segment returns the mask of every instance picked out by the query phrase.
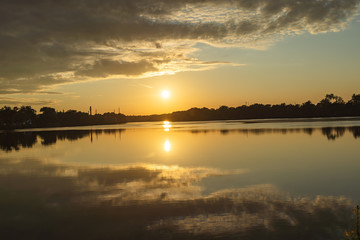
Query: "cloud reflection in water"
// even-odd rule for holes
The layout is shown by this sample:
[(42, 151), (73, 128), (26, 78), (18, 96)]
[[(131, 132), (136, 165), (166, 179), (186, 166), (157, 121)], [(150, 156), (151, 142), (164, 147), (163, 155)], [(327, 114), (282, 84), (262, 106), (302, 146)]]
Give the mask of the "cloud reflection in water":
[(206, 178), (235, 174), (242, 174), (244, 170), (223, 171), (209, 168), (184, 168), (177, 166), (151, 165), (133, 165), (125, 167), (83, 167), (71, 165), (61, 165), (40, 160), (41, 159), (0, 159), (0, 212), (0, 233), (7, 239), (89, 239), (213, 239), (217, 238), (226, 239), (240, 238), (249, 239), (338, 239), (342, 231), (346, 226), (350, 213), (349, 208), (352, 203), (349, 199), (321, 196), (312, 199), (290, 196), (282, 192), (274, 186), (269, 184), (250, 186), (239, 189), (224, 189), (208, 195), (203, 195), (204, 190), (201, 181)]

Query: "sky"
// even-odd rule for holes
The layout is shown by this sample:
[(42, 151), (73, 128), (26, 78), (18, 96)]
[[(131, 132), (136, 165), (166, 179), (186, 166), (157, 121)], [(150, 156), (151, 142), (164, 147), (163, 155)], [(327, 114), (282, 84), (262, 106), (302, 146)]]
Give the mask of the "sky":
[[(53, 1), (1, 0), (0, 5), (0, 106), (15, 106), (30, 105), (38, 111), (44, 105), (60, 110), (74, 109), (87, 112), (90, 106), (99, 113), (117, 111), (130, 115), (165, 113), (197, 107), (217, 108), (222, 105), (235, 106), (257, 103), (271, 104), (286, 103), (302, 103), (308, 100), (316, 103), (328, 93), (333, 93), (349, 100), (353, 93), (360, 93), (360, 0), (141, 0), (73, 0)], [(167, 99), (161, 96), (165, 89), (171, 94)]]

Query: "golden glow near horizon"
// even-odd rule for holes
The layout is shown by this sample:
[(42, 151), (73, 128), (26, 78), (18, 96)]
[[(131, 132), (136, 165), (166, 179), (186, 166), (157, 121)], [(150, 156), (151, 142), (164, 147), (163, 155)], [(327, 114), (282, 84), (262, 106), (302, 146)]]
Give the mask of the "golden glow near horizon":
[(161, 94), (163, 99), (168, 99), (170, 96), (170, 92), (167, 90), (163, 90)]

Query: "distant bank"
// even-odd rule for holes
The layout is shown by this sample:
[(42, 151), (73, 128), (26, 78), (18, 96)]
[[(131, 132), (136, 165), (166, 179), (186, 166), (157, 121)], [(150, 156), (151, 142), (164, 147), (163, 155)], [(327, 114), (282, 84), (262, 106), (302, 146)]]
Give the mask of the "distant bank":
[(34, 128), (49, 127), (81, 126), (90, 125), (119, 124), (129, 122), (137, 122), (162, 121), (166, 120), (175, 122), (178, 121), (200, 121), (223, 120), (243, 120), (247, 123), (252, 123), (266, 120), (263, 119), (272, 119), (267, 121), (323, 121), (325, 117), (329, 121), (344, 120), (356, 120), (360, 119), (360, 94), (353, 94), (351, 99), (347, 103), (340, 97), (333, 94), (326, 94), (325, 98), (315, 105), (310, 101), (300, 104), (285, 104), (285, 103), (273, 105), (267, 104), (259, 104), (245, 105), (234, 107), (222, 106), (216, 109), (202, 108), (192, 108), (188, 110), (164, 114), (137, 116), (126, 115), (118, 113), (91, 114), (74, 110), (62, 111), (57, 111), (53, 108), (49, 107), (43, 107), (38, 114), (29, 106), (16, 107), (12, 108), (5, 106), (0, 109), (0, 129)]
[(92, 115), (91, 113), (87, 113), (74, 110), (62, 111), (57, 111), (53, 108), (49, 107), (44, 107), (40, 109), (40, 113), (36, 115), (36, 111), (29, 106), (16, 107), (12, 108), (6, 106), (0, 109), (0, 129), (10, 129), (33, 128), (62, 127), (64, 127), (94, 125), (116, 124), (125, 123), (126, 121), (126, 116), (123, 114), (110, 113), (98, 114)]

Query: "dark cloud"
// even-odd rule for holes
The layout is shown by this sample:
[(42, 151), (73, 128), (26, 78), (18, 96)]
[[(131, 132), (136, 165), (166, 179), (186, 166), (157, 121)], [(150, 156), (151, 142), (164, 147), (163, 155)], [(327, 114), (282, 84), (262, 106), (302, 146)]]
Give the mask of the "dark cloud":
[(76, 75), (84, 76), (97, 77), (106, 77), (109, 75), (118, 75), (135, 76), (140, 75), (147, 72), (152, 72), (158, 70), (154, 65), (154, 63), (151, 63), (145, 60), (138, 62), (122, 62), (104, 59), (95, 62), (95, 63), (87, 68), (82, 70), (76, 71)]
[(359, 0), (321, 0), (317, 1), (307, 0), (191, 0), (183, 1), (161, 0), (134, 0), (50, 1), (41, 0), (33, 2), (21, 0), (2, 0), (0, 4), (0, 90), (2, 94), (35, 92), (56, 85), (115, 75), (126, 76), (145, 76), (159, 72), (176, 72), (190, 69), (194, 61), (179, 65), (178, 62), (184, 62), (191, 54), (195, 43), (201, 41), (216, 45), (227, 46), (252, 47), (277, 39), (282, 35), (291, 33), (298, 34), (306, 31), (314, 33), (342, 30), (358, 9)]

